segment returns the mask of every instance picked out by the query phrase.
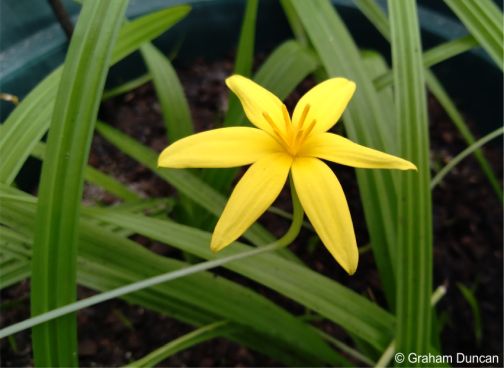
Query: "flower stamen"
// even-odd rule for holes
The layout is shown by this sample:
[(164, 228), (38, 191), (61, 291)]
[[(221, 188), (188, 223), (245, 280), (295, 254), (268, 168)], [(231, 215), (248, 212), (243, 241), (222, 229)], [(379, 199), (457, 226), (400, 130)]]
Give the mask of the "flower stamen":
[(298, 130), (296, 134), (295, 140), (296, 146), (299, 146), (302, 141), (302, 137), (303, 137), (305, 131), (303, 130)]
[(307, 115), (310, 108), (310, 105), (308, 104), (306, 104), (304, 108), (301, 116), (299, 120), (297, 126), (298, 124), (298, 129), (302, 129), (303, 125)]
[(287, 143), (283, 135), (278, 128), (274, 123), (271, 117), (267, 112), (263, 112), (262, 114), (265, 119), (269, 124), (273, 130), (273, 131), (276, 136), (277, 137), (273, 136), (273, 137), (287, 152), (291, 152), (290, 146), (288, 142)]
[(282, 135), (270, 116), (267, 112), (263, 112), (262, 114), (265, 119), (269, 124), (273, 130), (274, 132), (278, 137), (278, 138), (282, 139)]
[(285, 125), (285, 130), (287, 142), (288, 144), (292, 144), (292, 126), (290, 116), (288, 111), (285, 105), (282, 105), (282, 109), (283, 117)]
[(300, 137), (299, 140), (299, 142), (302, 142), (311, 132), (316, 124), (316, 119), (313, 119), (311, 123), (310, 124), (307, 129), (302, 131), (303, 132)]
[(282, 105), (282, 109), (284, 121), (286, 129), (286, 131), (290, 131), (291, 126), (291, 122), (289, 113), (285, 105)]

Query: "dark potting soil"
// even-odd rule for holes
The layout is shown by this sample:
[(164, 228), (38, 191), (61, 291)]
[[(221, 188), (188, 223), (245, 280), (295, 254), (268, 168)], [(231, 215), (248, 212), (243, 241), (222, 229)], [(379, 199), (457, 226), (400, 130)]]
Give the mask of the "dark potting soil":
[[(433, 192), (434, 248), (434, 288), (444, 283), (449, 290), (437, 307), (438, 326), (442, 328), (441, 345), (444, 354), (499, 354), (502, 360), (503, 322), (502, 207), (474, 158), (470, 157), (460, 163)], [(140, 358), (160, 346), (194, 329), (174, 319), (119, 300), (115, 300), (79, 311), (79, 353), (81, 366), (119, 366)], [(189, 68), (179, 68), (178, 72), (189, 102), (196, 131), (207, 130), (217, 126), (226, 111), (228, 91), (223, 81), (232, 71), (232, 63), (229, 59), (210, 63), (200, 60)], [(103, 103), (100, 118), (159, 152), (167, 145), (160, 109), (152, 84), (147, 84), (127, 94)], [(312, 233), (305, 229), (290, 249), (311, 268), (384, 305), (385, 301), (371, 251), (362, 253), (357, 273), (349, 278)], [(115, 177), (144, 197), (161, 197), (175, 194), (174, 189), (150, 171), (123, 154), (99, 136), (95, 135), (89, 160), (91, 165)], [(177, 354), (163, 362), (162, 366), (275, 366), (281, 364), (263, 355), (219, 337)], [(432, 167), (442, 167), (467, 145), (435, 99), (429, 98)], [(342, 183), (351, 211), (359, 245), (365, 246), (369, 241), (354, 170), (340, 165), (331, 165)], [(29, 282), (25, 281), (2, 291), (2, 311), (0, 323), (5, 326), (29, 317)], [(2, 366), (32, 366), (29, 332), (24, 332), (0, 341)], [(300, 305), (260, 285), (225, 270), (218, 273), (253, 288), (298, 316), (307, 312)], [(114, 204), (118, 199), (95, 186), (86, 184), (84, 194), (85, 204)], [(459, 283), (472, 289), (478, 301), (481, 318), (481, 339), (476, 338), (475, 318), (470, 306), (457, 287)], [(485, 146), (484, 153), (502, 180), (502, 141)], [(281, 235), (290, 224), (277, 216), (267, 213), (261, 219), (261, 223), (277, 236)], [(135, 240), (157, 253), (179, 258), (181, 252), (136, 235)], [(340, 328), (325, 319), (313, 322), (332, 336), (351, 344), (350, 337)], [(314, 85), (313, 79), (306, 79), (285, 102), (291, 111), (301, 95)], [(290, 194), (285, 190), (274, 204), (278, 207), (290, 211)], [(93, 295), (93, 291), (80, 287), (79, 298)], [(477, 124), (467, 115), (466, 120), (475, 133)], [(340, 123), (335, 129), (343, 129)]]

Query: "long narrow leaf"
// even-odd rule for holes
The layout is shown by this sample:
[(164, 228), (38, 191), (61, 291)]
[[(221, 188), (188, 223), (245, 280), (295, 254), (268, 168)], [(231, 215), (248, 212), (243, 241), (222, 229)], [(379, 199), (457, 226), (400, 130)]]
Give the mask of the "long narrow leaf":
[(224, 332), (233, 327), (224, 321), (220, 321), (204, 326), (182, 336), (172, 341), (150, 353), (146, 356), (132, 363), (128, 364), (128, 367), (153, 367), (169, 357), (183, 350), (187, 349), (200, 343), (220, 336)]
[[(335, 362), (339, 359), (322, 341), (301, 323), (268, 300), (247, 288), (242, 287), (223, 278), (218, 278), (206, 273), (188, 277), (169, 284), (156, 286), (150, 291), (143, 291), (127, 297), (158, 311), (171, 314), (189, 323), (209, 323), (215, 318), (226, 319), (249, 327), (251, 334), (261, 334), (277, 340), (277, 350), (282, 350), (286, 345), (296, 352), (291, 358), (291, 362), (297, 360), (297, 365), (318, 361)], [(123, 237), (105, 230), (94, 222), (83, 219), (80, 224), (79, 273), (79, 280), (83, 280), (84, 284), (103, 290), (118, 287), (164, 273), (182, 269), (186, 264), (153, 254), (146, 249)], [(31, 234), (34, 214), (34, 202), (26, 203), (10, 200), (5, 202), (5, 210), (0, 215), (3, 222), (7, 221), (15, 225), (26, 234)], [(14, 190), (8, 188), (3, 188), (2, 196)], [(245, 337), (246, 341), (254, 346), (253, 342)], [(144, 295), (145, 299), (135, 295)], [(309, 340), (303, 342), (303, 336)], [(122, 257), (116, 257), (120, 252)]]
[(486, 135), (477, 141), (472, 144), (456, 156), (444, 167), (437, 174), (431, 181), (431, 189), (435, 188), (452, 169), (465, 158), (490, 141), (496, 138), (504, 133), (504, 128), (502, 127)]
[[(0, 161), (0, 182), (10, 184), (14, 179), (35, 145), (47, 131), (50, 121), (57, 89), (61, 76), (62, 67), (59, 67), (45, 79), (25, 97), (0, 128), (0, 153), (2, 157)], [(157, 37), (184, 17), (191, 8), (187, 6), (179, 6), (162, 10), (139, 18), (122, 26), (120, 35), (113, 52), (111, 64), (115, 64), (133, 52), (143, 43)]]
[(457, 286), (462, 295), (469, 305), (472, 313), (474, 329), (474, 333), (476, 341), (478, 345), (481, 343), (482, 335), (482, 331), (481, 316), (479, 304), (477, 299), (473, 290), (460, 283), (457, 283)]
[[(263, 254), (249, 260), (245, 259), (224, 266), (229, 269), (241, 274), (275, 290), (298, 302), (341, 325), (345, 328), (366, 340), (371, 344), (379, 349), (385, 348), (391, 335), (394, 322), (393, 317), (377, 306), (348, 289), (333, 281), (291, 261), (286, 260), (274, 254)], [(94, 209), (92, 214), (103, 221), (121, 225), (150, 238), (169, 244), (184, 251), (205, 259), (211, 259), (215, 257), (211, 252), (208, 246), (210, 237), (209, 233), (166, 221), (134, 215)], [(235, 243), (222, 252), (222, 256), (240, 253), (251, 248), (239, 243)]]
[(31, 272), (31, 252), (24, 245), (30, 241), (25, 236), (16, 232), (9, 227), (5, 226), (0, 226), (0, 252), (1, 257), (0, 272), (0, 290), (16, 283), (26, 278)]
[[(458, 130), (469, 145), (475, 142), (475, 138), (472, 134), (456, 108), (454, 103), (444, 90), (441, 84), (431, 71), (427, 69), (425, 74), (427, 85), (431, 91), (436, 97), (453, 121)], [(441, 44), (425, 52), (423, 56), (424, 67), (431, 66), (468, 50), (476, 45), (473, 36), (465, 36), (460, 38)], [(390, 31), (389, 22), (383, 10), (377, 5), (375, 0), (364, 0), (356, 2), (357, 5), (386, 39), (390, 41)], [(502, 189), (499, 184), (495, 174), (480, 149), (474, 151), (475, 156), (499, 198), (502, 198)], [(379, 89), (387, 85), (385, 82), (390, 76), (390, 84), (392, 81), (391, 74), (387, 73), (374, 80), (375, 87)]]
[(503, 13), (492, 0), (445, 0), (445, 2), (456, 14), (469, 30), (493, 59), (501, 70), (504, 70), (504, 31), (503, 26), (504, 22)]
[(432, 292), (432, 212), (430, 182), (428, 119), (426, 100), (426, 92), (422, 59), (419, 28), (415, 0), (389, 0), (392, 54), (394, 77), (395, 99), (401, 156), (416, 164), (419, 172), (407, 172), (400, 175), (399, 226), (397, 268), (397, 335), (396, 350), (407, 353), (427, 354), (430, 350), (431, 332), (431, 310), (430, 299)]
[[(431, 92), (441, 104), (446, 112), (453, 122), (464, 139), (470, 147), (474, 146), (476, 139), (467, 126), (462, 116), (449, 96), (443, 87), (432, 73), (426, 73), (426, 81)], [(474, 155), (482, 169), (494, 191), (501, 202), (503, 199), (503, 190), (489, 162), (485, 157), (478, 144), (475, 149), (469, 151)]]
[(355, 0), (355, 4), (360, 10), (371, 22), (380, 32), (383, 35), (388, 39), (388, 37), (390, 34), (390, 30), (389, 23), (386, 16), (384, 16), (382, 8), (378, 4), (375, 0)]
[[(423, 64), (425, 68), (433, 66), (472, 49), (477, 46), (477, 42), (472, 36), (468, 35), (440, 44), (425, 52), (423, 56)], [(379, 90), (393, 83), (393, 76), (392, 72), (387, 72), (373, 80), (375, 87)], [(384, 33), (385, 38), (390, 41), (390, 32)]]
[(11, 265), (9, 266), (3, 263), (1, 267), (2, 271), (0, 274), (0, 290), (15, 284), (20, 281), (26, 279), (30, 275), (31, 271), (31, 261), (25, 261), (15, 260), (9, 264)]
[[(118, 36), (122, 18), (126, 10), (127, 0), (119, 0), (112, 2), (102, 2), (94, 0), (88, 0), (84, 5), (77, 24), (63, 69), (48, 139), (48, 152), (43, 166), (39, 192), (40, 200), (37, 212), (36, 233), (33, 249), (31, 301), (32, 315), (36, 315), (57, 307), (74, 301), (76, 296), (77, 229), (83, 182), (83, 172), (89, 150), (94, 125), (112, 53), (113, 46)], [(32, 335), (35, 363), (40, 366), (73, 366), (77, 364), (77, 341), (76, 320), (73, 314), (33, 329)]]
[[(475, 138), (464, 121), (460, 113), (452, 100), (433, 73), (427, 69), (425, 77), (428, 87), (450, 117), (464, 139), (470, 145), (475, 142)], [(473, 36), (469, 35), (454, 40), (448, 41), (433, 48), (425, 52), (423, 56), (424, 67), (427, 68), (452, 57), (467, 51), (474, 47), (477, 43)], [(383, 11), (374, 0), (359, 0), (356, 4), (382, 34), (386, 39), (390, 41), (390, 31), (388, 19)], [(473, 152), (475, 156), (495, 192), (502, 202), (503, 192), (497, 178), (488, 161), (479, 149)], [(379, 90), (392, 83), (392, 72), (387, 72), (373, 80), (375, 87)]]
[(155, 47), (151, 44), (144, 44), (140, 49), (143, 57), (146, 63), (154, 84), (157, 96), (160, 102), (161, 109), (167, 132), (169, 142), (173, 142), (177, 140), (193, 133), (193, 129), (191, 116), (188, 104), (181, 84), (173, 67), (168, 59)]
[(292, 4), (287, 0), (280, 0), (280, 2), (292, 32), (295, 38), (302, 46), (307, 47), (309, 46), (309, 42), (308, 37), (304, 29), (301, 21)]
[(255, 32), (257, 12), (259, 3), (259, 0), (247, 0), (242, 25), (236, 58), (235, 62), (234, 73), (243, 75), (247, 77), (251, 75), (254, 55)]
[[(254, 53), (256, 19), (259, 2), (258, 0), (247, 0), (238, 45), (234, 69), (233, 72), (247, 77), (250, 77), (252, 73), (252, 69)], [(228, 110), (224, 122), (224, 126), (234, 125), (232, 113), (235, 110), (239, 108), (239, 100), (234, 94), (230, 93), (228, 101)]]
[(141, 86), (147, 83), (152, 80), (152, 76), (148, 73), (147, 73), (140, 76), (122, 84), (105, 91), (104, 92), (102, 98), (104, 101), (123, 94), (128, 92)]
[[(126, 201), (139, 199), (141, 197), (113, 177), (105, 174), (91, 166), (87, 165), (84, 170), (84, 176), (87, 181), (101, 187), (110, 193)], [(46, 146), (43, 142), (38, 142), (30, 154), (43, 162), (46, 150)]]
[[(142, 46), (140, 50), (149, 71), (152, 77), (157, 96), (159, 100), (167, 134), (168, 142), (171, 143), (188, 135), (192, 134), (194, 130), (189, 106), (182, 86), (176, 73), (169, 59), (162, 54), (156, 47), (149, 43)], [(196, 209), (191, 200), (184, 196), (180, 196), (180, 205), (183, 210), (185, 215), (191, 220), (195, 217)]]
[[(379, 244), (374, 244), (372, 247), (374, 257), (382, 282), (382, 287), (385, 294), (391, 310), (394, 310), (395, 302), (395, 280), (394, 267), (391, 263), (392, 257), (390, 248)], [(377, 97), (381, 100), (380, 105), (388, 107), (383, 112), (388, 123), (389, 134), (393, 135), (397, 135), (397, 126), (395, 118), (395, 107), (393, 95), (393, 88), (389, 87), (379, 91)], [(384, 58), (380, 55), (376, 53), (367, 51), (363, 53), (363, 61), (366, 67), (369, 77), (373, 78), (390, 70)], [(391, 147), (387, 150), (392, 154), (399, 154), (398, 147)], [(391, 174), (397, 177), (402, 172), (392, 172)]]

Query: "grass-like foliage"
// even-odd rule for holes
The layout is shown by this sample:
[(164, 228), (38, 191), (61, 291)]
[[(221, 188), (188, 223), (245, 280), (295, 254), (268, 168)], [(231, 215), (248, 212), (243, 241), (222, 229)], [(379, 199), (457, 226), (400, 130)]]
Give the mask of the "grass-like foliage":
[[(359, 167), (415, 169), (410, 171), (355, 170), (374, 262), (384, 298), (378, 301), (310, 268), (288, 248), (303, 228), (313, 237), (319, 237), (346, 271), (353, 274), (359, 257), (351, 220), (344, 195), (326, 195), (323, 203), (313, 199), (317, 191), (332, 193), (332, 174), (310, 157), (312, 170), (301, 179), (301, 165), (286, 168), (276, 194), (289, 181), (293, 204), (292, 214), (270, 207), (270, 215), (290, 218), (291, 228), (279, 238), (248, 213), (269, 193), (278, 172), (256, 173), (254, 198), (240, 193), (244, 208), (228, 210), (226, 203), (240, 172), (233, 163), (249, 148), (248, 143), (234, 146), (235, 156), (220, 158), (223, 169), (185, 170), (171, 155), (158, 161), (159, 153), (98, 118), (100, 103), (152, 81), (157, 96), (169, 144), (191, 136), (196, 129), (191, 116), (191, 108), (172, 62), (152, 41), (191, 14), (189, 5), (178, 5), (128, 20), (125, 16), (129, 0), (84, 0), (63, 64), (44, 79), (25, 96), (0, 127), (0, 285), (2, 289), (31, 279), (31, 317), (0, 329), (0, 339), (30, 328), (34, 363), (38, 366), (75, 366), (79, 365), (77, 312), (116, 297), (194, 326), (194, 330), (160, 346), (152, 346), (151, 353), (129, 364), (135, 367), (153, 366), (181, 351), (217, 337), (227, 338), (286, 365), (305, 366), (390, 365), (395, 351), (436, 354), (444, 349), (439, 343), (440, 330), (433, 301), (433, 219), (431, 193), (465, 156), (474, 155), (497, 199), (502, 202), (502, 187), (482, 149), (487, 142), (504, 134), (502, 127), (477, 141), (441, 82), (429, 68), (479, 45), (502, 70), (502, 13), (491, 0), (444, 0), (466, 28), (469, 34), (423, 51), (416, 0), (388, 0), (387, 13), (373, 0), (356, 0), (356, 7), (390, 44), (391, 67), (375, 52), (361, 50), (330, 0), (283, 0), (279, 2), (292, 31), (292, 38), (279, 43), (255, 69), (256, 25), (262, 13), (259, 0), (246, 0), (233, 71), (249, 79), (236, 77), (228, 83), (239, 98), (230, 95), (226, 112), (215, 125), (236, 132), (246, 131), (252, 141), (260, 131), (251, 127), (249, 120), (266, 121), (261, 134), (273, 136), (288, 154), (297, 155), (312, 137), (310, 133), (339, 103), (321, 109), (305, 126), (279, 132), (273, 118), (259, 111), (262, 103), (275, 107), (275, 99), (255, 90), (253, 81), (284, 100), (309, 76), (320, 82), (332, 78), (334, 86), (350, 89), (330, 95), (347, 99), (341, 111), (345, 137), (375, 150), (360, 151), (346, 139), (337, 137), (346, 159), (332, 161)], [(118, 179), (87, 165), (93, 134), (99, 135), (127, 156), (145, 166), (174, 189), (170, 198), (144, 198)], [(443, 168), (433, 167), (430, 157), (427, 94), (428, 89), (446, 111), (468, 146)], [(145, 74), (104, 92), (109, 68), (136, 51), (145, 64)], [(331, 321), (347, 334), (344, 342), (331, 336), (305, 318), (301, 318), (259, 290), (265, 288), (279, 294), (310, 312), (304, 316)], [(43, 162), (36, 196), (19, 190), (15, 182), (27, 172), (21, 170), (30, 156)], [(121, 203), (113, 206), (83, 206), (82, 195), (85, 181), (103, 188)], [(458, 285), (474, 316), (474, 333), (479, 344), (482, 338), (483, 311), (472, 288)], [(177, 250), (168, 256), (159, 255), (132, 240), (135, 233)], [(299, 103), (300, 111), (283, 116), (288, 128), (300, 113), (306, 118), (316, 108), (316, 99)], [(211, 147), (211, 152), (225, 152), (211, 134), (199, 147)], [(77, 301), (78, 285), (97, 291), (94, 296)], [(217, 228), (223, 241), (212, 239), (212, 228), (224, 212)], [(331, 160), (330, 149), (323, 151), (322, 159)], [(303, 221), (303, 206), (312, 224)], [(444, 289), (434, 294), (436, 302)], [(271, 147), (262, 142), (264, 152)]]

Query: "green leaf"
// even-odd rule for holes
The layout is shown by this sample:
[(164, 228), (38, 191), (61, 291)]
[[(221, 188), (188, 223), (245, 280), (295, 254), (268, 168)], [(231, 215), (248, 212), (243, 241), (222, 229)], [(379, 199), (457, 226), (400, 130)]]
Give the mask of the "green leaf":
[(486, 135), (477, 141), (472, 144), (456, 156), (444, 167), (437, 174), (431, 181), (431, 189), (434, 189), (453, 168), (457, 165), (465, 158), (471, 154), (490, 141), (498, 137), (504, 133), (504, 127), (501, 127)]
[(243, 20), (235, 63), (234, 72), (236, 74), (240, 74), (247, 77), (251, 75), (254, 55), (254, 49), (255, 33), (257, 12), (259, 1), (257, 0), (247, 0), (246, 3), (245, 11)]
[[(189, 106), (183, 88), (171, 63), (158, 49), (151, 44), (147, 43), (142, 46), (140, 50), (149, 71), (153, 78), (153, 82), (160, 105), (165, 125), (168, 142), (171, 143), (193, 133), (193, 125)], [(186, 216), (190, 220), (194, 218), (197, 210), (188, 197), (180, 196), (180, 206)]]
[[(427, 69), (425, 77), (429, 89), (450, 117), (466, 142), (470, 145), (474, 143), (475, 139), (457, 109), (454, 103), (434, 74)], [(473, 36), (467, 35), (441, 44), (432, 48), (424, 53), (423, 58), (424, 67), (427, 68), (467, 51), (476, 46), (477, 42)], [(365, 15), (382, 34), (388, 40), (390, 40), (390, 33), (388, 20), (380, 7), (376, 4), (375, 0), (358, 0), (356, 4)], [(475, 156), (500, 201), (502, 201), (503, 195), (503, 191), (495, 174), (482, 152), (479, 149), (473, 152)], [(378, 91), (392, 83), (392, 72), (387, 72), (374, 79), (374, 84)]]
[[(382, 287), (392, 311), (395, 304), (395, 280), (394, 271), (395, 267), (392, 263), (393, 255), (390, 254), (391, 250), (384, 244), (373, 244), (371, 247), (373, 254), (380, 276), (382, 283)], [(381, 106), (389, 107), (383, 109), (383, 113), (388, 124), (388, 133), (392, 135), (397, 135), (397, 129), (394, 111), (393, 89), (390, 87), (380, 90), (377, 97), (380, 101)], [(370, 78), (374, 78), (378, 75), (381, 75), (389, 70), (385, 60), (381, 55), (375, 52), (366, 51), (362, 55), (362, 59)], [(398, 155), (398, 147), (392, 147), (387, 150), (391, 154)], [(391, 174), (397, 177), (401, 172), (392, 172)]]
[(393, 1), (389, 0), (392, 54), (394, 78), (396, 117), (398, 127), (401, 156), (417, 165), (418, 171), (408, 171), (399, 176), (400, 186), (399, 217), (397, 259), (397, 302), (396, 349), (401, 352), (415, 352), (419, 354), (426, 354), (430, 351), (431, 331), (431, 310), (430, 299), (432, 292), (432, 210), (430, 186), (429, 145), (428, 117), (427, 113), (426, 92), (422, 59), (419, 28), (415, 0)]
[[(254, 54), (255, 33), (257, 12), (259, 1), (257, 0), (247, 0), (240, 35), (233, 74), (239, 74), (247, 77), (251, 77)], [(239, 99), (233, 94), (229, 92), (228, 107), (226, 116), (224, 120), (224, 126), (233, 125), (233, 116), (229, 113), (239, 108)]]
[[(296, 263), (285, 259), (276, 254), (260, 254), (251, 259), (243, 259), (223, 266), (264, 285), (298, 302), (340, 325), (371, 343), (378, 349), (385, 348), (391, 338), (394, 321), (392, 316), (376, 305), (352, 291), (329, 279)], [(122, 226), (145, 236), (160, 241), (204, 259), (211, 259), (215, 257), (209, 249), (210, 237), (209, 233), (182, 225), (162, 220), (148, 218), (141, 216), (116, 212), (112, 210), (103, 210), (93, 209), (92, 213), (94, 217), (106, 222)], [(234, 255), (251, 248), (243, 244), (237, 242), (221, 252), (221, 256)]]
[(31, 271), (31, 261), (22, 261), (13, 259), (8, 262), (1, 264), (0, 283), (0, 290), (8, 287), (15, 284), (20, 281), (26, 279), (30, 275)]
[(103, 101), (107, 100), (120, 95), (124, 94), (145, 84), (152, 80), (152, 76), (148, 73), (147, 73), (140, 76), (113, 88), (108, 90), (104, 91), (102, 98)]
[[(423, 54), (423, 64), (426, 69), (460, 54), (470, 50), (478, 45), (474, 37), (469, 35), (448, 41), (430, 49)], [(387, 72), (378, 77), (373, 80), (376, 89), (380, 90), (385, 87), (392, 84), (393, 80), (392, 72)], [(390, 35), (386, 32), (385, 36), (387, 40), (390, 40)]]
[(303, 27), (303, 25), (300, 19), (291, 3), (287, 0), (280, 0), (281, 5), (284, 13), (289, 23), (292, 32), (295, 38), (302, 46), (307, 47), (309, 46), (309, 42), (308, 37)]
[[(62, 67), (59, 67), (34, 88), (20, 103), (0, 128), (0, 153), (2, 157), (0, 161), (0, 182), (10, 184), (14, 179), (35, 145), (47, 131), (50, 121), (57, 89), (61, 76)], [(126, 24), (122, 28), (113, 52), (111, 64), (114, 64), (135, 51), (141, 44), (157, 37), (184, 17), (189, 12), (190, 7), (184, 5), (166, 9), (146, 15)]]
[[(462, 136), (469, 146), (468, 148), (474, 148), (469, 151), (474, 155), (501, 203), (503, 199), (503, 191), (498, 179), (490, 164), (479, 147), (482, 145), (476, 144), (476, 139), (467, 126), (462, 116), (449, 96), (443, 87), (432, 73), (427, 73), (426, 78), (430, 91), (440, 103), (459, 131)], [(433, 187), (436, 184), (432, 184)]]
[(112, 64), (117, 62), (134, 52), (143, 44), (156, 38), (169, 29), (189, 14), (191, 7), (188, 5), (180, 5), (163, 9), (138, 18), (132, 21), (125, 22), (122, 28), (112, 56)]
[(177, 140), (193, 133), (193, 128), (191, 116), (188, 104), (181, 84), (173, 67), (168, 59), (156, 48), (152, 44), (146, 43), (140, 49), (149, 71), (152, 77), (157, 96), (159, 100), (163, 117), (165, 124), (169, 142), (173, 142)]
[(457, 283), (457, 286), (462, 295), (469, 305), (473, 316), (474, 322), (473, 321), (475, 338), (478, 345), (480, 345), (482, 337), (481, 315), (478, 301), (474, 293), (474, 291), (460, 283)]
[[(216, 320), (226, 319), (243, 326), (247, 326), (247, 332), (228, 335), (253, 347), (276, 354), (283, 354), (282, 358), (294, 365), (306, 365), (314, 362), (335, 364), (339, 359), (337, 354), (330, 350), (310, 328), (262, 296), (246, 288), (220, 277), (207, 273), (200, 273), (166, 284), (160, 284), (148, 290), (143, 290), (129, 296), (126, 299), (192, 324), (206, 324)], [(80, 224), (79, 267), (79, 282), (86, 286), (103, 290), (108, 290), (120, 287), (171, 271), (179, 271), (189, 265), (168, 258), (156, 255), (130, 240), (104, 229), (96, 224), (97, 217), (90, 220), (82, 218)], [(31, 236), (33, 232), (34, 203), (9, 200), (4, 200), (0, 218), (3, 224), (6, 220), (20, 231)], [(5, 199), (5, 194), (18, 194), (19, 192), (7, 187), (1, 187), (1, 194)], [(85, 208), (84, 212), (89, 216), (91, 210)], [(121, 209), (113, 213), (125, 213)], [(289, 357), (286, 351), (292, 352)]]
[[(89, 165), (84, 168), (84, 176), (85, 180), (98, 186), (104, 189), (108, 192), (126, 201), (137, 200), (141, 197), (126, 186), (113, 177), (103, 173)], [(46, 146), (43, 142), (38, 142), (30, 154), (42, 161), (44, 160), (46, 150)]]
[(219, 321), (199, 328), (171, 341), (140, 359), (127, 365), (130, 367), (153, 367), (174, 354), (192, 347), (202, 342), (221, 336), (223, 332), (232, 328), (227, 321)]
[(390, 37), (390, 29), (388, 20), (384, 13), (382, 9), (375, 0), (355, 0), (356, 7), (362, 12), (388, 41)]
[[(468, 144), (472, 144), (475, 140), (472, 134), (454, 104), (432, 72), (427, 69), (425, 77), (428, 87), (452, 119), (457, 128)], [(423, 56), (424, 67), (428, 67), (464, 52), (475, 46), (475, 38), (469, 35), (450, 41), (441, 44), (425, 52)], [(386, 39), (390, 41), (390, 32), (388, 19), (382, 9), (376, 4), (375, 0), (363, 0), (356, 3), (361, 10)], [(502, 190), (490, 165), (481, 152), (477, 149), (475, 156), (499, 198), (502, 198)], [(374, 80), (375, 88), (380, 89), (392, 83), (392, 72), (387, 72)]]
[(499, 8), (492, 0), (445, 0), (445, 2), (450, 8), (459, 18), (492, 58), (502, 71), (504, 67), (504, 32), (503, 28), (504, 20), (502, 11)]
[[(66, 58), (56, 99), (48, 140), (47, 156), (43, 165), (39, 191), (40, 199), (35, 226), (35, 239), (33, 250), (31, 298), (31, 313), (35, 316), (59, 306), (73, 302), (76, 298), (77, 229), (83, 182), (83, 173), (88, 154), (101, 96), (112, 53), (112, 48), (118, 36), (122, 17), (126, 11), (127, 0), (119, 0), (112, 2), (104, 2), (88, 0), (83, 6)], [(62, 318), (34, 328), (32, 332), (34, 359), (37, 366), (77, 366), (77, 336), (75, 315), (69, 315)]]
[(31, 264), (30, 260), (32, 252), (26, 249), (26, 245), (30, 241), (24, 236), (14, 231), (10, 227), (4, 226), (0, 226), (0, 263), (0, 290), (16, 283), (26, 278), (31, 272)]

